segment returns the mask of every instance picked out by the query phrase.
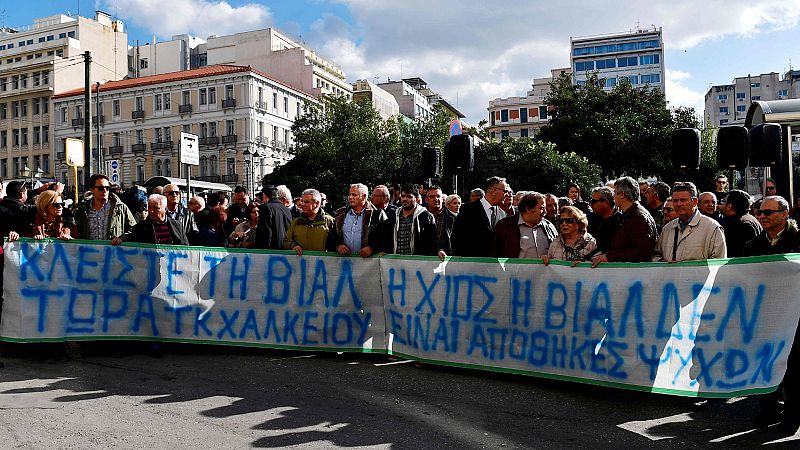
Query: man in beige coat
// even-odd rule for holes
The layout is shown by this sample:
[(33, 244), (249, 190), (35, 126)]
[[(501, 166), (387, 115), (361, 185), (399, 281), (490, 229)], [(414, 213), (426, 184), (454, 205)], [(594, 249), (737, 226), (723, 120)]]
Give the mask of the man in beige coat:
[(722, 227), (717, 221), (702, 214), (698, 211), (698, 197), (697, 190), (694, 184), (690, 182), (676, 184), (672, 191), (672, 200), (677, 218), (664, 225), (662, 232), (657, 241), (653, 261), (669, 262), (723, 258), (727, 257), (725, 237)]

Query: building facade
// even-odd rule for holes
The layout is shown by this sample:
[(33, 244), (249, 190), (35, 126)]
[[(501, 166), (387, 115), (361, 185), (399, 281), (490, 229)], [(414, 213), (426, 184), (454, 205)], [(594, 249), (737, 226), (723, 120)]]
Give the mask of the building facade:
[(575, 38), (571, 38), (571, 47), (570, 60), (573, 73), (573, 83), (579, 85), (584, 84), (591, 73), (598, 72), (599, 78), (603, 80), (606, 89), (613, 89), (624, 77), (635, 87), (649, 86), (665, 92), (664, 48), (661, 27), (647, 29), (641, 29), (631, 32)]
[(489, 132), (490, 139), (497, 139), (527, 137), (534, 138), (537, 130), (546, 124), (549, 119), (548, 108), (545, 102), (546, 97), (551, 91), (550, 83), (564, 73), (571, 73), (569, 68), (551, 69), (551, 77), (537, 78), (533, 80), (532, 89), (528, 91), (526, 96), (518, 97), (498, 98), (490, 101), (488, 109), (489, 113), (488, 122), (484, 129)]
[(222, 36), (211, 35), (206, 40), (186, 35), (177, 35), (170, 41), (149, 43), (132, 47), (128, 52), (132, 67), (138, 67), (130, 76), (141, 76), (161, 74), (181, 70), (195, 69), (212, 65), (230, 65), (249, 66), (299, 90), (311, 93), (318, 97), (322, 95), (342, 95), (352, 100), (352, 85), (346, 81), (345, 73), (335, 64), (300, 42), (273, 28), (268, 28)]
[[(257, 70), (244, 66), (217, 65), (196, 69), (111, 82), (101, 85), (99, 94), (100, 142), (92, 146), (101, 149), (101, 163), (93, 167), (106, 167), (102, 162), (118, 161), (120, 185), (142, 184), (152, 176), (186, 177), (179, 161), (180, 133), (185, 132), (199, 135), (200, 167), (192, 167), (192, 179), (256, 188), (262, 177), (293, 157), (293, 139), (291, 127), (297, 117), (303, 113), (305, 102), (317, 102), (312, 94), (295, 89)], [(64, 138), (81, 138), (83, 129), (72, 120), (81, 112), (83, 89), (79, 89), (54, 95), (56, 165), (57, 179), (70, 185), (70, 170), (64, 162)]]
[(780, 73), (773, 72), (765, 74), (737, 77), (729, 84), (712, 86), (705, 95), (704, 123), (707, 128), (714, 128), (729, 125), (744, 125), (747, 111), (753, 101), (764, 101), (800, 98), (800, 71), (790, 70), (781, 77)]
[(353, 85), (353, 101), (357, 101), (361, 99), (367, 99), (371, 101), (375, 110), (379, 113), (380, 117), (384, 120), (397, 116), (399, 113), (399, 106), (394, 96), (375, 84), (366, 80), (357, 80)]
[[(84, 85), (83, 52), (90, 51), (92, 60), (91, 83), (100, 80), (120, 80), (128, 72), (127, 59), (127, 36), (123, 31), (123, 22), (111, 20), (110, 16), (98, 11), (94, 19), (56, 15), (34, 20), (33, 24), (20, 28), (3, 28), (0, 32), (0, 178), (26, 178), (25, 168), (45, 178), (52, 178), (56, 175), (52, 134), (55, 120), (52, 98), (54, 93), (74, 89)], [(83, 124), (83, 114), (79, 111), (72, 118)]]

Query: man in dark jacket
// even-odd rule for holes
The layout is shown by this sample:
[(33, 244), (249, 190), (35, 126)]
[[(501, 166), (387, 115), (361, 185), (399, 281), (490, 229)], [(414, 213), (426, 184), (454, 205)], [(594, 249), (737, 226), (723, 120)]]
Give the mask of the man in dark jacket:
[(163, 195), (157, 194), (152, 194), (148, 199), (148, 213), (147, 218), (138, 223), (132, 228), (130, 233), (121, 237), (114, 237), (111, 241), (111, 245), (118, 245), (123, 242), (132, 242), (171, 245), (190, 245), (182, 226), (175, 220), (167, 216), (167, 199)]
[(456, 217), (449, 209), (444, 206), (444, 194), (439, 186), (431, 185), (426, 192), (426, 199), (427, 209), (433, 216), (435, 220), (438, 248), (442, 250), (447, 254), (452, 253), (451, 240), (453, 227)]
[(255, 244), (255, 248), (264, 249), (283, 249), (283, 244), (286, 233), (292, 220), (292, 215), (288, 208), (278, 198), (278, 193), (277, 188), (273, 185), (265, 185), (262, 189), (262, 202), (259, 206), (259, 220), (256, 232)]
[(487, 180), (485, 196), (479, 200), (462, 205), (454, 223), (451, 241), (453, 255), (462, 256), (487, 257), (491, 254), (489, 250), (492, 240), (493, 230), (499, 221), (505, 218), (505, 212), (498, 208), (505, 196), (511, 197), (512, 191), (504, 178), (493, 177)]
[(763, 230), (757, 219), (749, 213), (750, 204), (751, 198), (749, 194), (740, 190), (731, 190), (720, 203), (720, 211), (724, 217), (721, 223), (724, 230), (728, 257), (737, 257), (744, 256), (744, 248), (746, 244), (760, 234)]
[(329, 232), (327, 247), (329, 251), (335, 251), (342, 255), (357, 254), (363, 257), (368, 257), (372, 254), (374, 245), (370, 245), (371, 236), (383, 221), (387, 219), (386, 213), (372, 205), (367, 199), (367, 187), (363, 184), (359, 183), (350, 185), (348, 197), (349, 206), (340, 209), (335, 216), (335, 227)]
[(523, 196), (518, 205), (518, 213), (505, 218), (498, 223), (495, 230), (490, 248), (490, 256), (501, 258), (540, 258), (547, 255), (550, 244), (558, 236), (558, 232), (553, 224), (544, 218), (546, 211), (545, 203), (546, 199), (545, 195), (533, 191)]
[[(788, 218), (789, 204), (783, 197), (773, 195), (765, 198), (756, 214), (763, 230), (758, 236), (746, 244), (744, 250), (744, 256), (750, 256), (791, 253), (800, 251), (800, 231), (795, 221)], [(794, 434), (800, 426), (800, 333), (796, 329), (793, 343), (788, 357), (787, 366), (783, 381), (775, 393), (758, 396), (761, 407), (761, 415), (755, 420), (762, 425), (766, 425), (777, 422), (780, 417), (780, 403), (781, 391), (785, 394), (781, 427), (784, 432)], [(729, 199), (733, 191), (727, 195)]]
[(614, 193), (615, 203), (622, 212), (620, 224), (608, 250), (592, 258), (592, 266), (594, 267), (603, 262), (643, 262), (652, 260), (657, 234), (655, 222), (647, 210), (639, 204), (640, 192), (638, 182), (630, 177), (621, 177), (614, 182)]
[(436, 237), (436, 227), (435, 220), (431, 213), (416, 202), (415, 187), (407, 186), (401, 189), (401, 207), (392, 211), (388, 219), (381, 224), (376, 236), (374, 250), (384, 253), (408, 255), (425, 255), (430, 256), (437, 255), (442, 259), (447, 255), (439, 248)]

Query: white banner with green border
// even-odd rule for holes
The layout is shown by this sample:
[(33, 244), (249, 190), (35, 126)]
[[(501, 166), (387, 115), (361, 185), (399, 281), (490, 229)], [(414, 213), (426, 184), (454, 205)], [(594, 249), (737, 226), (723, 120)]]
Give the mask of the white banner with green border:
[(329, 351), (389, 353), (432, 363), (513, 373), (679, 395), (721, 397), (773, 392), (782, 378), (800, 314), (796, 293), (800, 291), (800, 254), (666, 264), (604, 264), (598, 268), (555, 261), (545, 267), (540, 261), (453, 258), (441, 263), (437, 258), (388, 256), (365, 259), (311, 252), (300, 257), (292, 253), (133, 244), (115, 247), (87, 241), (20, 241), (5, 244), (4, 299), (0, 340), (16, 342), (117, 339), (136, 339)]

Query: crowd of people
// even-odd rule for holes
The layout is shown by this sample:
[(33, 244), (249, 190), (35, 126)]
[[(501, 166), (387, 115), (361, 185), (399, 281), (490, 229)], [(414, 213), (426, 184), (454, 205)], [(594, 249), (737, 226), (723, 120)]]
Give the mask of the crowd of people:
[[(530, 191), (514, 192), (505, 178), (491, 177), (482, 187), (471, 190), (468, 202), (455, 194), (447, 195), (438, 185), (375, 186), (371, 191), (361, 182), (349, 185), (346, 205), (333, 211), (324, 193), (310, 187), (294, 199), (286, 186), (265, 185), (254, 197), (242, 185), (235, 188), (230, 199), (225, 192), (187, 198), (184, 207), (179, 186), (171, 184), (156, 189), (148, 196), (138, 190), (114, 193), (108, 176), (99, 173), (91, 177), (87, 197), (67, 210), (60, 182), (47, 184), (29, 192), (24, 182), (9, 182), (0, 207), (0, 234), (11, 241), (23, 236), (34, 238), (85, 239), (120, 244), (124, 242), (292, 250), (301, 256), (306, 250), (368, 257), (385, 254), (513, 258), (571, 261), (573, 266), (584, 260), (594, 267), (610, 262), (670, 262), (800, 252), (800, 233), (787, 200), (776, 195), (774, 180), (767, 179), (764, 197), (756, 203), (744, 190), (729, 190), (727, 177), (721, 174), (715, 178), (716, 190), (701, 193), (692, 182), (667, 183), (639, 181), (626, 176), (592, 189), (586, 200), (579, 185), (571, 184), (564, 196)], [(769, 423), (782, 416), (785, 426), (800, 426), (797, 335), (782, 388), (774, 395), (761, 396), (762, 420)]]

